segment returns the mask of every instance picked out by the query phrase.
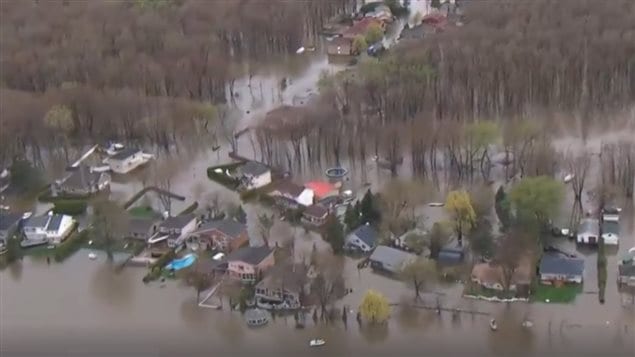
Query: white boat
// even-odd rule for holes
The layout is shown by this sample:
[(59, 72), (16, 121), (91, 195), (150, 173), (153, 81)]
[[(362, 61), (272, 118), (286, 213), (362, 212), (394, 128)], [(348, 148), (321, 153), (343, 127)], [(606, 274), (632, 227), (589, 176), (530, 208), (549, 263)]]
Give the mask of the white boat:
[(574, 174), (567, 174), (563, 179), (564, 183), (568, 183), (572, 181), (575, 176)]
[(100, 166), (92, 167), (91, 170), (93, 172), (101, 173), (102, 172), (107, 172), (111, 171), (111, 169), (109, 165), (104, 165)]
[(310, 347), (316, 347), (325, 345), (325, 340), (321, 339), (314, 339), (310, 341), (309, 344)]
[(444, 205), (444, 203), (440, 202), (432, 202), (427, 205), (430, 207), (443, 207)]
[(97, 257), (98, 256), (94, 253), (92, 252), (88, 254), (89, 259), (91, 260), (95, 260)]
[(489, 323), (490, 328), (492, 331), (496, 331), (497, 329), (497, 325), (495, 319), (491, 319)]
[(301, 47), (297, 49), (296, 54), (302, 54), (305, 50), (305, 48), (303, 47)]
[(533, 327), (533, 322), (529, 321), (530, 320), (526, 320), (522, 322), (522, 326), (526, 328), (530, 328)]

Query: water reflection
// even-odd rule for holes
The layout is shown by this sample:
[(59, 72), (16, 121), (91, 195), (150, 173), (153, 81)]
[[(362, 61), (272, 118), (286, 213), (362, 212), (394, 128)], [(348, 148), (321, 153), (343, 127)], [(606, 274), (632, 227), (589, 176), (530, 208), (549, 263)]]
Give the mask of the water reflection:
[(7, 268), (12, 279), (13, 280), (17, 282), (21, 280), (23, 271), (23, 264), (21, 260), (18, 260), (13, 263)]
[(517, 308), (507, 307), (496, 317), (498, 327), (498, 331), (489, 331), (488, 338), (488, 343), (491, 353), (498, 356), (522, 355), (520, 356), (532, 355), (534, 343), (534, 333), (532, 328), (523, 327), (522, 323), (525, 319), (519, 312)]
[(182, 302), (180, 308), (181, 317), (185, 323), (186, 327), (193, 330), (199, 330), (208, 327), (208, 318), (210, 312), (205, 309), (200, 308), (197, 303), (196, 297), (192, 297), (191, 299), (187, 299)]
[(360, 333), (366, 341), (370, 344), (377, 344), (383, 342), (387, 340), (389, 336), (389, 327), (387, 323), (382, 324), (362, 324), (359, 328)]

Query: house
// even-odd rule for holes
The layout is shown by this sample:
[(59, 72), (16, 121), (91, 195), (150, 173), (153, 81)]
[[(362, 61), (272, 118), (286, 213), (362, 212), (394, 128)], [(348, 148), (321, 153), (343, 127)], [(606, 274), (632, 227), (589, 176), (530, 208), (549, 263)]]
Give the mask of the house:
[(0, 250), (7, 246), (8, 239), (12, 237), (18, 230), (23, 215), (18, 213), (6, 213), (2, 212), (0, 215)]
[(597, 244), (599, 235), (599, 221), (596, 219), (586, 218), (580, 221), (577, 233), (577, 237), (576, 242), (582, 244)]
[[(503, 267), (495, 262), (481, 263), (474, 265), (471, 275), (471, 281), (485, 288), (498, 291), (505, 291), (505, 280)], [(511, 277), (509, 291), (520, 292), (524, 295), (528, 294), (532, 276), (531, 261), (528, 255), (520, 259)]]
[(157, 220), (149, 218), (136, 218), (129, 218), (128, 224), (127, 231), (124, 238), (129, 238), (141, 240), (147, 242), (158, 230), (159, 223)]
[(64, 178), (55, 182), (51, 187), (53, 196), (64, 195), (76, 195), (83, 196), (93, 194), (109, 188), (111, 180), (110, 175), (105, 172), (95, 172), (90, 167), (82, 165)]
[(620, 264), (618, 267), (618, 283), (621, 284), (632, 287), (635, 287), (635, 264), (631, 259), (631, 262), (627, 264)]
[(273, 266), (275, 262), (273, 251), (274, 250), (265, 245), (263, 246), (248, 246), (240, 248), (234, 251), (227, 256), (228, 265), (227, 270), (229, 277), (246, 282), (253, 282), (257, 280), (261, 274)]
[(269, 195), (274, 197), (278, 203), (291, 208), (299, 207), (297, 205), (308, 206), (313, 204), (314, 195), (313, 191), (289, 181), (280, 181)]
[(245, 188), (249, 190), (259, 188), (271, 183), (272, 181), (270, 168), (266, 165), (262, 163), (254, 161), (249, 161), (238, 168), (239, 178), (242, 184)]
[(108, 159), (108, 163), (112, 171), (118, 174), (126, 174), (140, 166), (144, 164), (149, 160), (148, 156), (143, 154), (142, 150), (134, 148), (127, 148), (118, 152), (109, 158)]
[(465, 253), (462, 247), (446, 246), (440, 250), (437, 259), (438, 263), (444, 266), (452, 266), (459, 265), (463, 263), (465, 257)]
[(318, 181), (310, 181), (305, 184), (305, 187), (313, 191), (315, 199), (320, 200), (329, 197), (337, 197), (339, 194), (339, 189), (332, 184), (328, 182)]
[[(413, 236), (414, 237), (423, 237), (427, 236), (428, 232), (419, 228), (414, 228), (404, 233), (397, 237), (392, 233), (390, 234), (393, 238), (393, 244), (397, 247), (404, 249), (408, 251), (415, 251), (418, 247), (412, 246), (411, 242), (409, 242), (409, 237)], [(417, 254), (424, 253), (418, 251)]]
[(255, 286), (255, 296), (257, 307), (268, 309), (296, 309), (301, 307), (301, 300), (302, 296), (309, 293), (310, 289), (310, 281), (308, 278), (308, 271), (307, 267), (301, 264), (287, 263), (275, 265), (267, 271), (266, 276)]
[(341, 37), (337, 37), (327, 42), (327, 54), (333, 56), (350, 56), (354, 54), (353, 43), (351, 39)]
[(167, 239), (167, 243), (170, 248), (176, 247), (183, 243), (190, 233), (196, 230), (198, 223), (197, 216), (193, 214), (186, 214), (173, 217), (169, 217), (160, 223), (159, 230), (160, 233), (168, 235)]
[(329, 212), (328, 208), (318, 203), (319, 204), (314, 204), (306, 208), (302, 214), (302, 221), (307, 224), (314, 226), (321, 226), (326, 222)]
[(20, 245), (24, 247), (43, 244), (59, 244), (69, 236), (75, 225), (75, 221), (71, 216), (58, 214), (51, 214), (47, 215), (31, 217), (23, 226), (24, 238)]
[(379, 4), (371, 11), (370, 11), (363, 15), (366, 17), (374, 18), (383, 22), (392, 22), (394, 18), (392, 12), (388, 6), (384, 4)]
[(396, 274), (400, 273), (404, 267), (412, 261), (416, 260), (417, 256), (415, 255), (401, 250), (386, 246), (378, 246), (371, 255), (369, 259), (371, 268), (374, 270)]
[(378, 234), (373, 228), (368, 225), (362, 225), (352, 232), (346, 237), (344, 247), (346, 250), (367, 253), (371, 251), (376, 247), (378, 238)]
[(584, 260), (577, 258), (570, 258), (560, 254), (552, 253), (545, 253), (540, 261), (539, 271), (541, 282), (545, 284), (582, 283), (584, 271)]
[(234, 220), (226, 219), (207, 222), (203, 224), (191, 234), (191, 238), (199, 244), (204, 249), (216, 249), (225, 252), (231, 252), (243, 246), (249, 242), (249, 238), (246, 225)]

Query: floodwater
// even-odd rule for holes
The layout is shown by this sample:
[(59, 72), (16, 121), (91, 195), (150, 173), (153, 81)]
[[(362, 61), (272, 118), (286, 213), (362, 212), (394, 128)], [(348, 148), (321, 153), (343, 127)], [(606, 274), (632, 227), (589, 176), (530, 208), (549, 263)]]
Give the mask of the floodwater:
[[(387, 326), (381, 328), (359, 327), (352, 312), (346, 325), (341, 322), (312, 324), (301, 330), (295, 329), (293, 318), (279, 318), (260, 330), (248, 328), (238, 312), (214, 311), (197, 307), (195, 290), (171, 281), (164, 288), (156, 284), (144, 285), (141, 281), (146, 269), (128, 268), (115, 273), (102, 256), (96, 261), (89, 260), (86, 251), (81, 251), (62, 264), (49, 264), (35, 258), (27, 258), (0, 273), (0, 356), (110, 355), (161, 356), (203, 355), (236, 356), (251, 354), (354, 356), (395, 355), (412, 356), (464, 355), (523, 356), (566, 355), (589, 356), (631, 356), (635, 354), (635, 305), (617, 291), (615, 279), (618, 252), (609, 254), (606, 303), (598, 303), (595, 255), (591, 250), (580, 250), (586, 261), (585, 290), (572, 305), (534, 303), (497, 304), (461, 298), (461, 284), (436, 287), (442, 306), (477, 311), (454, 318), (450, 313), (425, 310), (403, 311), (396, 307)], [(337, 71), (344, 67), (329, 64), (324, 54), (304, 53), (294, 61), (292, 71), (274, 69), (238, 80), (228, 97), (234, 108), (238, 129), (252, 125), (268, 111), (281, 104), (303, 105), (316, 91), (317, 82), (324, 71)], [(222, 202), (238, 202), (238, 196), (206, 178), (206, 167), (227, 161), (228, 148), (224, 145), (218, 152), (203, 150), (181, 153), (175, 163), (171, 191), (187, 197), (186, 202), (174, 202), (174, 214), (196, 200), (203, 206), (216, 193)], [(413, 295), (401, 282), (355, 268), (357, 262), (347, 257), (345, 272), (346, 284), (354, 290), (337, 304), (356, 309), (367, 287), (379, 290), (395, 303)], [(327, 244), (315, 234), (291, 227), (285, 222), (277, 221), (271, 232), (272, 242), (284, 242), (286, 237), (295, 236), (295, 258), (308, 257), (314, 243), (319, 249), (327, 249)], [(624, 203), (621, 252), (635, 245), (633, 203)], [(391, 175), (368, 162), (367, 177), (362, 179), (359, 172), (351, 172), (353, 188), (362, 188), (365, 181), (370, 181), (375, 189)], [(122, 202), (143, 186), (134, 174), (132, 179), (112, 184), (113, 197)], [(261, 207), (249, 205), (245, 209), (248, 216), (250, 236), (259, 237), (256, 217), (265, 210)], [(308, 348), (308, 339), (323, 338), (328, 344), (319, 348)], [(428, 209), (425, 213), (432, 221), (442, 216), (442, 209)], [(494, 316), (500, 324), (496, 333), (489, 330), (488, 320)], [(425, 12), (426, 1), (412, 0), (411, 4)], [(536, 324), (529, 330), (520, 326), (525, 318)], [(427, 303), (434, 306), (437, 294), (426, 297)], [(565, 249), (576, 250), (576, 246), (564, 241)], [(320, 172), (316, 171), (302, 176), (317, 178)], [(569, 147), (573, 141), (563, 142), (560, 147)], [(284, 90), (279, 86), (283, 78), (287, 82)], [(250, 152), (251, 147), (241, 147), (241, 152)]]

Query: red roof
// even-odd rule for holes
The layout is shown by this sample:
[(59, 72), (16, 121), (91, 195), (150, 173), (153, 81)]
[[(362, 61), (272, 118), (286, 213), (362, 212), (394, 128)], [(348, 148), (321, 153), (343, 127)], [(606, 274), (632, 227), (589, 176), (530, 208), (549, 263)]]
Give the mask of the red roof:
[(316, 197), (321, 198), (327, 196), (332, 193), (337, 191), (336, 187), (328, 182), (320, 181), (312, 181), (306, 183), (304, 187), (311, 189)]

